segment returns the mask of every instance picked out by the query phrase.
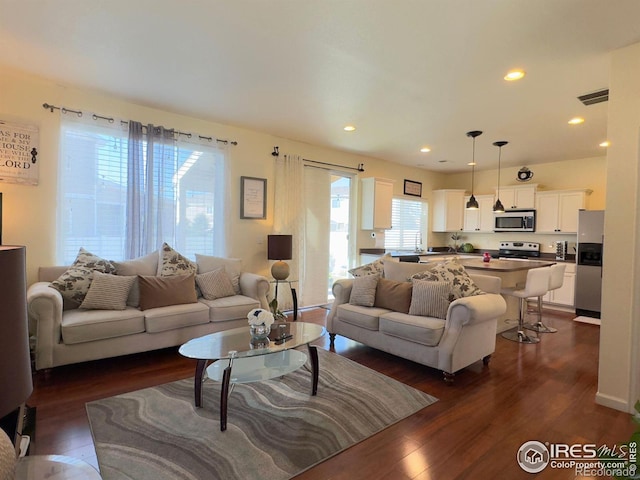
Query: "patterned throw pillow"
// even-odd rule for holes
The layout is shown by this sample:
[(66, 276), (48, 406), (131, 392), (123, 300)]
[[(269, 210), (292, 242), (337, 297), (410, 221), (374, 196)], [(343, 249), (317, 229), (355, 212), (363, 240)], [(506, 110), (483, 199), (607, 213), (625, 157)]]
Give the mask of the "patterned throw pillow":
[(160, 261), (158, 266), (159, 270), (159, 276), (167, 276), (195, 274), (197, 273), (197, 265), (193, 262), (176, 251), (166, 243), (163, 243), (160, 253)]
[(377, 283), (380, 277), (377, 273), (374, 275), (367, 275), (354, 278), (349, 301), (350, 304), (355, 305), (371, 307), (374, 306)]
[(349, 273), (354, 277), (359, 277), (378, 274), (382, 276), (384, 273), (384, 261), (387, 259), (391, 259), (391, 254), (385, 254), (385, 255), (370, 263), (348, 270)]
[(201, 291), (204, 298), (208, 300), (214, 300), (218, 298), (233, 296), (235, 293), (232, 283), (224, 267), (217, 268), (219, 269), (196, 275), (196, 282)]
[(127, 303), (127, 299), (134, 282), (138, 278), (133, 276), (122, 276), (110, 274), (104, 274), (94, 270), (92, 282), (89, 289), (82, 303), (79, 308), (84, 309), (119, 310), (125, 310)]
[(455, 260), (451, 260), (436, 265), (431, 270), (415, 274), (410, 278), (413, 280), (443, 281), (451, 283), (451, 299), (454, 300), (460, 298), (485, 294), (482, 290), (480, 290), (470, 277), (463, 266)]
[(413, 286), (412, 297), (409, 312), (410, 315), (426, 316), (445, 319), (450, 303), (449, 297), (451, 289), (451, 282), (437, 281), (413, 280)]
[(198, 272), (201, 273), (205, 273), (224, 267), (231, 280), (235, 294), (241, 294), (241, 291), (239, 283), (242, 267), (242, 260), (234, 258), (225, 258), (199, 254), (195, 253)]
[(93, 254), (81, 247), (78, 254), (72, 265), (62, 275), (52, 282), (49, 286), (59, 291), (64, 298), (78, 305), (82, 303), (89, 289), (92, 279), (92, 275), (94, 271), (110, 274), (115, 273), (115, 268), (112, 263)]

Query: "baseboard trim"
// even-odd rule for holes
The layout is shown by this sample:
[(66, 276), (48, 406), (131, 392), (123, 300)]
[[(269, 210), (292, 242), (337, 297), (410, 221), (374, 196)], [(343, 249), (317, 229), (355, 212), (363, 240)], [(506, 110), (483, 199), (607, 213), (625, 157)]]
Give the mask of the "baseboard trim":
[(633, 413), (632, 405), (629, 405), (628, 401), (615, 397), (598, 392), (597, 391), (595, 398), (596, 403), (603, 406), (617, 410), (629, 413)]

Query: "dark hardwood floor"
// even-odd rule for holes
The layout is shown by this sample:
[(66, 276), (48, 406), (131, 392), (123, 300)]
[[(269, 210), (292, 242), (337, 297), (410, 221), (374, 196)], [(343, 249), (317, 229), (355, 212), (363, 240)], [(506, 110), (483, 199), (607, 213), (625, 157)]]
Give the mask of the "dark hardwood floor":
[[(571, 321), (573, 315), (547, 310), (543, 321), (559, 330), (557, 334), (546, 334), (539, 345), (520, 345), (497, 336), (496, 351), (488, 368), (479, 362), (458, 373), (452, 387), (444, 383), (440, 372), (367, 347), (338, 336), (333, 351), (359, 363), (437, 397), (438, 402), (296, 477), (300, 480), (329, 479), (443, 480), (469, 478), (480, 479), (493, 478), (516, 479), (533, 477), (520, 469), (516, 462), (517, 449), (528, 440), (556, 443), (592, 443), (611, 446), (627, 441), (634, 429), (630, 415), (595, 404), (598, 365), (599, 327)], [(63, 454), (82, 459), (97, 467), (97, 463), (85, 409), (85, 402), (193, 376), (195, 362), (181, 357), (174, 348), (159, 351), (56, 368), (46, 376), (40, 372), (35, 376), (35, 390), (27, 404), (37, 407), (36, 435), (32, 453), (43, 454)], [(299, 320), (324, 324), (327, 311), (322, 308), (302, 311)], [(576, 478), (573, 470), (545, 468), (538, 478)], [(329, 350), (329, 337), (320, 340), (317, 344)]]

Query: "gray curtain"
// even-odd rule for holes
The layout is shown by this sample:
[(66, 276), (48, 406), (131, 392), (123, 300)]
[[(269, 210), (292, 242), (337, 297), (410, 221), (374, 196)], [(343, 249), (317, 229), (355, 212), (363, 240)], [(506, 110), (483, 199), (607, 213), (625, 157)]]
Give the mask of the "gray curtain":
[(175, 244), (176, 229), (177, 187), (175, 182), (178, 160), (174, 131), (150, 124), (145, 127), (140, 122), (130, 121), (128, 143), (128, 180), (126, 234), (126, 258), (136, 258), (147, 254), (159, 248), (163, 242)]

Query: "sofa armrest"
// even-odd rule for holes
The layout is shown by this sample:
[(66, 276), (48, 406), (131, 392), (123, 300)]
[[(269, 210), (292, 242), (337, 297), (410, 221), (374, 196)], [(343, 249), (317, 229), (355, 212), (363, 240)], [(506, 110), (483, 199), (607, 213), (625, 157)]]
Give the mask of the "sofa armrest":
[(259, 301), (261, 308), (269, 310), (269, 307), (267, 298), (267, 294), (270, 288), (269, 281), (266, 277), (256, 274), (248, 272), (242, 272), (239, 279), (240, 289), (242, 294), (248, 297), (253, 298)]
[(506, 303), (504, 299), (500, 294), (488, 293), (487, 294), (465, 297), (455, 300), (450, 304), (447, 316), (447, 323), (460, 323), (462, 326), (486, 321), (495, 320), (506, 312)]
[(342, 304), (349, 303), (353, 281), (352, 277), (347, 279), (340, 279), (335, 281), (332, 287), (332, 292), (334, 296), (334, 300), (331, 309), (327, 318), (327, 331), (332, 333), (332, 326), (333, 320), (337, 312), (337, 307)]
[(36, 282), (27, 289), (27, 308), (29, 323), (29, 332), (31, 336), (35, 336), (36, 369), (48, 368), (53, 365), (53, 347), (61, 341), (61, 329), (63, 310), (63, 300), (59, 291), (50, 287), (48, 282)]

